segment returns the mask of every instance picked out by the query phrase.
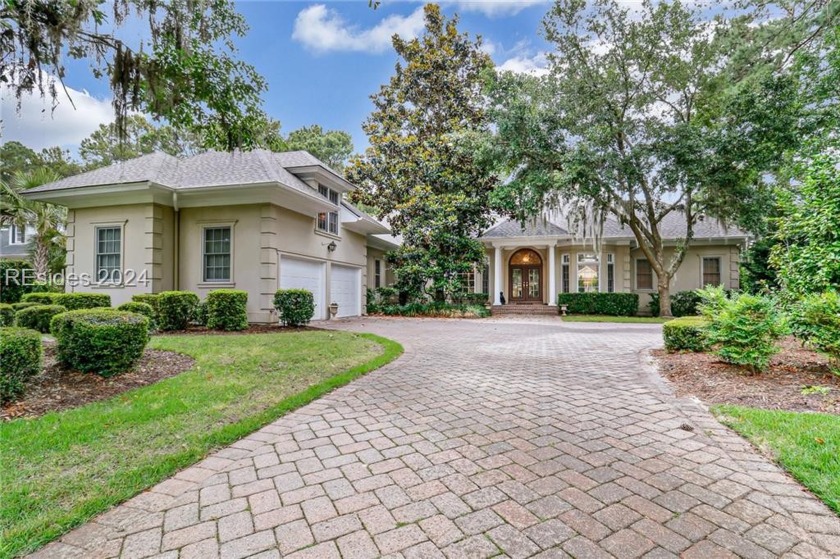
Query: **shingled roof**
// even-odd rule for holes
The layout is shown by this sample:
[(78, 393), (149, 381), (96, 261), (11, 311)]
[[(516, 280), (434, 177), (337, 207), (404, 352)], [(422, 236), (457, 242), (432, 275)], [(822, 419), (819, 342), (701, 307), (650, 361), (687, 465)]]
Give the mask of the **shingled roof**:
[[(512, 219), (508, 219), (486, 230), (481, 238), (487, 239), (500, 238), (541, 237), (564, 237), (571, 238), (572, 234), (565, 229), (545, 219), (539, 219), (524, 223)], [(745, 232), (733, 226), (726, 227), (715, 219), (705, 218), (696, 222), (694, 226), (694, 238), (742, 238), (748, 236)], [(660, 233), (664, 239), (678, 239), (684, 237), (686, 228), (685, 216), (681, 213), (673, 212), (665, 217), (660, 224)], [(608, 239), (633, 239), (634, 235), (628, 226), (619, 224), (614, 218), (608, 217), (604, 223), (603, 238)]]
[(302, 151), (276, 153), (265, 150), (254, 150), (247, 152), (224, 152), (210, 151), (182, 159), (163, 153), (158, 152), (69, 177), (31, 189), (27, 192), (44, 192), (85, 187), (148, 182), (175, 189), (184, 189), (213, 186), (242, 185), (278, 182), (302, 192), (311, 193), (312, 189), (288, 169), (319, 166), (331, 173), (336, 174), (308, 152)]

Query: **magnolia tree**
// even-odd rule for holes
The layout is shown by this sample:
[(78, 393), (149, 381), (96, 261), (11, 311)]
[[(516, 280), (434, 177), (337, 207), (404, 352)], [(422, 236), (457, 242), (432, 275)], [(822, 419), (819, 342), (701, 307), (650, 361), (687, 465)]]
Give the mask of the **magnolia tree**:
[[(695, 225), (702, 216), (748, 224), (772, 203), (767, 175), (781, 159), (780, 153), (796, 145), (803, 124), (798, 116), (797, 83), (790, 75), (765, 71), (734, 78), (735, 64), (747, 56), (732, 34), (743, 29), (743, 20), (708, 19), (698, 8), (676, 2), (644, 2), (639, 6), (611, 0), (558, 0), (544, 19), (545, 36), (552, 45), (547, 76), (537, 77), (500, 73), (489, 81), (490, 116), (496, 124), (494, 134), (479, 146), (484, 164), (506, 182), (494, 194), (497, 206), (521, 219), (558, 209), (570, 215), (574, 223), (591, 225), (591, 234), (598, 236), (601, 223), (610, 215), (632, 231), (638, 246), (657, 276), (662, 316), (670, 316), (670, 283), (693, 240)], [(660, 224), (671, 214), (680, 214), (685, 224), (677, 240), (665, 240)]]

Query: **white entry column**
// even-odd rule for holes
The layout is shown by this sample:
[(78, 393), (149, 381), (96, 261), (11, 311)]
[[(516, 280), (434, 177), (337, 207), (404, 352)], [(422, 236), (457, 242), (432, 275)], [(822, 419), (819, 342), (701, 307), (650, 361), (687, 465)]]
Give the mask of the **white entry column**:
[(500, 295), (503, 290), (502, 273), (502, 251), (501, 247), (497, 246), (495, 247), (494, 262), (494, 280), (493, 284), (494, 288), (494, 305), (501, 305), (501, 300)]
[(557, 293), (556, 286), (556, 270), (555, 257), (556, 247), (553, 243), (548, 245), (548, 256), (549, 254), (548, 264), (549, 268), (548, 272), (549, 280), (548, 284), (549, 290), (549, 305), (556, 306)]

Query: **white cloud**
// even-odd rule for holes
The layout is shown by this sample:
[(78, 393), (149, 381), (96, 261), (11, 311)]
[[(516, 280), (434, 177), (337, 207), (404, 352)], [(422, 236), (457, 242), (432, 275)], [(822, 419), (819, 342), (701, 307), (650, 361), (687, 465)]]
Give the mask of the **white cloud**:
[(462, 12), (476, 12), (481, 13), (489, 17), (497, 17), (514, 15), (525, 9), (536, 5), (548, 3), (548, 0), (456, 0), (450, 3), (454, 5)]
[(347, 23), (338, 12), (319, 3), (301, 10), (296, 18), (292, 38), (309, 48), (318, 52), (341, 51), (350, 51), (376, 53), (382, 52), (391, 47), (391, 37), (396, 34), (405, 39), (416, 38), (424, 28), (424, 16), (422, 6), (407, 16), (393, 15), (386, 17), (373, 27), (366, 29)]
[(496, 53), (501, 48), (496, 43), (492, 41), (482, 37), (482, 42), (480, 50), (488, 55), (492, 55)]
[(513, 56), (502, 63), (501, 65), (497, 66), (497, 70), (502, 71), (510, 71), (516, 73), (527, 74), (535, 76), (541, 76), (548, 73), (548, 60), (545, 52), (540, 52), (530, 56), (522, 54)]
[(73, 102), (72, 104), (59, 85), (58, 106), (52, 111), (52, 102), (49, 96), (42, 100), (39, 93), (23, 94), (19, 111), (14, 93), (6, 87), (0, 87), (0, 115), (2, 115), (2, 141), (18, 141), (35, 150), (58, 145), (67, 148), (76, 149), (81, 141), (98, 128), (100, 124), (109, 123), (114, 120), (114, 110), (109, 100), (98, 99), (83, 91), (67, 88)]

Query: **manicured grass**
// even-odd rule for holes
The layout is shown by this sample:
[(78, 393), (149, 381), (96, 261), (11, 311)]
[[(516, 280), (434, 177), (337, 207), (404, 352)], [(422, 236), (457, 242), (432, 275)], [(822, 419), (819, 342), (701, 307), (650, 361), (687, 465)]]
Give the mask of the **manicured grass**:
[(565, 322), (598, 322), (621, 323), (655, 323), (657, 324), (667, 322), (673, 318), (652, 317), (646, 316), (633, 316), (635, 317), (619, 316), (589, 315), (568, 315), (561, 318)]
[(0, 557), (7, 558), (31, 551), (86, 520), (203, 458), (212, 450), (235, 441), (288, 412), (398, 357), (403, 351), (398, 343), (372, 335), (340, 332), (309, 331), (296, 333), (229, 335), (162, 336), (153, 338), (150, 348), (179, 351), (197, 359), (192, 369), (182, 374), (108, 400), (30, 420), (17, 420), (0, 425), (0, 461), (3, 470), (0, 486)]
[(719, 405), (712, 408), (719, 420), (733, 429), (766, 453), (827, 504), (832, 509), (840, 515), (840, 416), (834, 415), (757, 409), (726, 405)]

